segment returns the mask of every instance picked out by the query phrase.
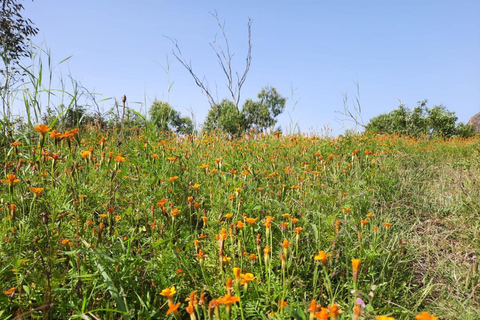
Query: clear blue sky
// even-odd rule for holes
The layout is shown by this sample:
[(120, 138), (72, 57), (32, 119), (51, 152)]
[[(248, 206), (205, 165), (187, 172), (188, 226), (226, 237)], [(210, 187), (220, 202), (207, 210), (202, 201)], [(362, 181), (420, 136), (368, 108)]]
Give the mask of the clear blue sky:
[[(357, 92), (355, 81), (360, 84), (360, 98), (364, 123), (377, 114), (390, 112), (401, 102), (413, 109), (417, 101), (428, 98), (430, 107), (442, 103), (464, 122), (480, 110), (480, 0), (445, 1), (441, 0), (363, 1), (354, 0), (344, 1), (250, 1), (166, 1), (142, 0), (91, 1), (38, 0), (34, 2), (25, 1), (25, 16), (32, 19), (40, 31), (34, 42), (49, 47), (56, 62), (72, 54), (73, 58), (56, 71), (65, 74), (70, 73), (86, 87), (107, 97), (119, 98), (126, 93), (131, 107), (140, 108), (135, 102), (152, 101), (156, 98), (165, 100), (186, 116), (193, 109), (198, 124), (202, 123), (209, 109), (208, 102), (185, 69), (171, 55), (172, 43), (163, 36), (176, 37), (186, 59), (190, 59), (195, 71), (208, 79), (212, 87), (218, 86), (218, 98), (228, 97), (224, 79), (210, 45), (219, 30), (210, 13), (216, 10), (225, 23), (237, 70), (242, 71), (247, 47), (247, 20), (252, 17), (253, 61), (243, 91), (243, 98), (254, 98), (264, 85), (275, 86), (283, 96), (288, 97), (288, 110), (279, 121), (284, 129), (292, 123), (298, 123), (303, 132), (320, 131), (325, 124), (333, 128), (336, 135), (342, 131), (342, 119), (343, 95), (348, 93), (350, 110)], [(112, 101), (103, 104), (104, 111), (112, 106)], [(168, 76), (163, 69), (170, 67)], [(168, 93), (169, 82), (174, 84)]]

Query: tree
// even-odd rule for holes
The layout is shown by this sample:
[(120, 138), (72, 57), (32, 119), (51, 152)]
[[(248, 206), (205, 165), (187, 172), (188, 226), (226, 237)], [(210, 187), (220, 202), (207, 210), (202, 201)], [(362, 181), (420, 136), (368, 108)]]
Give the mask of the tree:
[(261, 100), (257, 101), (252, 101), (251, 99), (247, 99), (243, 105), (241, 114), (243, 116), (245, 128), (253, 127), (260, 131), (262, 131), (274, 126), (277, 121), (277, 116), (281, 114), (285, 109), (286, 99), (281, 96), (274, 87), (268, 86), (263, 88), (257, 96)]
[(213, 104), (209, 111), (206, 119), (204, 123), (204, 131), (210, 131), (219, 130), (231, 134), (235, 136), (243, 132), (245, 127), (244, 124), (244, 120), (242, 114), (238, 113), (234, 103), (228, 99), (224, 99), (218, 104)]
[[(30, 52), (28, 44), (31, 38), (38, 33), (38, 28), (33, 27), (33, 22), (29, 19), (24, 19), (21, 14), (21, 11), (25, 9), (22, 4), (18, 3), (18, 0), (2, 0), (2, 10), (0, 14), (0, 53), (6, 68), (12, 64), (18, 63), (21, 58), (30, 56)], [(5, 76), (5, 70), (2, 70)]]
[(161, 101), (155, 100), (150, 108), (149, 112), (151, 119), (160, 131), (174, 131), (178, 133), (185, 134), (193, 134), (193, 124), (192, 120), (188, 117), (181, 117), (180, 113), (172, 108), (169, 103)]
[(382, 114), (371, 119), (366, 126), (366, 130), (381, 133), (409, 135), (418, 136), (439, 136), (448, 138), (454, 136), (468, 137), (474, 135), (474, 131), (471, 126), (460, 123), (456, 124), (458, 119), (454, 112), (448, 111), (445, 106), (441, 105), (435, 106), (431, 108), (426, 107), (427, 99), (418, 102), (417, 107), (411, 110), (402, 104), (396, 109), (387, 114)]
[(260, 91), (257, 96), (260, 100), (254, 101), (248, 98), (244, 103), (240, 113), (238, 113), (234, 103), (227, 99), (222, 100), (219, 104), (216, 104), (211, 107), (204, 123), (204, 131), (220, 130), (236, 136), (244, 132), (249, 128), (253, 128), (262, 131), (272, 127), (276, 124), (278, 115), (282, 113), (285, 107), (286, 99), (281, 96), (275, 88), (267, 86)]
[(38, 33), (38, 29), (33, 26), (33, 22), (29, 19), (24, 19), (20, 13), (24, 8), (22, 4), (18, 3), (18, 0), (2, 0), (0, 16), (0, 57), (5, 67), (0, 68), (0, 73), (3, 77), (0, 87), (0, 97), (2, 101), (3, 116), (6, 121), (10, 112), (9, 102), (11, 93), (10, 89), (15, 79), (15, 75), (19, 75), (20, 72), (16, 66), (21, 58), (30, 56), (30, 52), (28, 44), (31, 38)]

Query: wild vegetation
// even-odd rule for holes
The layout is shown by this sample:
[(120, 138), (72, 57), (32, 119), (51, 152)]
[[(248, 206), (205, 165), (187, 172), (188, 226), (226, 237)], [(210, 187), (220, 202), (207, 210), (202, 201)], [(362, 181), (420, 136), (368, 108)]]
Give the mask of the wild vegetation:
[(412, 319), (423, 310), (444, 318), (474, 319), (478, 317), (478, 203), (478, 166), (480, 158), (478, 139), (426, 140), (398, 136), (363, 134), (335, 138), (276, 134), (267, 135), (252, 131), (238, 139), (226, 140), (223, 135), (181, 136), (144, 127), (101, 130), (94, 125), (61, 132), (42, 124), (25, 132), (13, 132), (11, 143), (2, 149), (4, 179), (1, 183), (1, 278), (4, 293), (0, 299), (1, 317), (62, 318), (87, 318), (160, 319), (169, 314), (175, 318), (304, 319), (309, 317), (341, 319), (370, 319), (382, 315), (402, 319)]
[[(401, 108), (371, 121), (366, 132), (333, 137), (308, 134), (284, 134), (273, 129), (286, 101), (273, 87), (264, 87), (255, 101), (248, 98), (240, 109), (240, 90), (245, 78), (240, 76), (235, 89), (232, 73), (226, 72), (232, 100), (212, 101), (203, 132), (195, 131), (193, 122), (165, 102), (156, 100), (145, 115), (128, 107), (125, 97), (105, 114), (99, 111), (97, 97), (75, 81), (58, 89), (52, 86), (53, 65), (49, 51), (39, 51), (30, 66), (20, 67), (27, 80), (16, 87), (6, 76), (2, 85), (3, 114), (0, 123), (0, 290), (0, 318), (5, 319), (260, 319), (476, 319), (480, 318), (479, 221), (480, 137), (454, 130), (456, 117), (443, 107), (426, 108), (424, 104), (412, 111)], [(227, 70), (231, 59), (226, 39), (226, 51), (215, 45), (221, 65)], [(20, 99), (25, 107), (25, 118), (13, 118), (10, 110)], [(250, 49), (244, 76), (249, 70)], [(190, 64), (183, 65), (196, 77)], [(177, 46), (177, 59), (184, 61)], [(208, 97), (208, 87), (199, 82)]]

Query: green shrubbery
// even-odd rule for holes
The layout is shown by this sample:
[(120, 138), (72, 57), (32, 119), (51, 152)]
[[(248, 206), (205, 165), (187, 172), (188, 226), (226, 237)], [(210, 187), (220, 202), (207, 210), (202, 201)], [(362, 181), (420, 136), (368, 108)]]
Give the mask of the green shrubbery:
[(470, 125), (466, 125), (461, 122), (457, 123), (458, 118), (455, 113), (447, 110), (445, 106), (441, 105), (430, 108), (426, 107), (427, 100), (419, 101), (417, 106), (412, 111), (401, 103), (398, 108), (387, 114), (382, 114), (371, 119), (369, 123), (365, 127), (367, 131), (372, 131), (376, 133), (382, 133), (408, 135), (412, 135), (417, 137), (424, 136), (432, 136), (451, 137), (455, 136), (468, 137), (475, 135), (474, 129)]

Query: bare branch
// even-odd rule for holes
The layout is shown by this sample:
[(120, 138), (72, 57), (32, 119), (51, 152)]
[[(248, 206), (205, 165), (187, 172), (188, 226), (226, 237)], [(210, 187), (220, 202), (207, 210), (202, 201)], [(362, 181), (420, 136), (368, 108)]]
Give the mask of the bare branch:
[(184, 66), (194, 79), (197, 86), (201, 88), (202, 92), (206, 95), (210, 105), (215, 105), (217, 103), (211, 94), (209, 89), (208, 84), (205, 78), (201, 79), (195, 74), (192, 67), (191, 62), (187, 62), (182, 53), (179, 47), (177, 40), (166, 36), (164, 36), (168, 39), (173, 43), (175, 47), (172, 51), (172, 53), (177, 60)]
[(240, 99), (240, 95), (241, 89), (245, 81), (251, 65), (252, 56), (251, 53), (252, 47), (251, 30), (251, 26), (253, 22), (254, 21), (250, 18), (249, 17), (248, 26), (248, 51), (246, 59), (246, 65), (245, 70), (241, 78), (239, 78), (238, 72), (237, 75), (237, 81), (238, 79), (237, 85), (238, 89), (237, 104)]
[[(227, 82), (226, 86), (230, 93), (233, 102), (238, 112), (240, 113), (239, 105), (241, 96), (241, 90), (245, 81), (250, 68), (252, 57), (251, 53), (252, 49), (251, 27), (253, 20), (249, 18), (247, 26), (248, 26), (248, 50), (246, 60), (246, 65), (242, 75), (235, 71), (236, 81), (234, 79), (232, 63), (234, 55), (230, 51), (229, 41), (225, 31), (225, 23), (221, 22), (217, 12), (215, 11), (211, 14), (216, 20), (217, 24), (221, 31), (223, 38), (224, 44), (223, 46), (218, 43), (216, 37), (210, 45), (216, 55), (218, 64), (219, 64), (226, 78)], [(218, 100), (214, 99), (212, 93), (209, 88), (208, 82), (205, 78), (201, 79), (194, 73), (191, 63), (184, 58), (176, 40), (166, 36), (174, 45), (172, 52), (175, 57), (187, 70), (191, 75), (197, 85), (208, 98), (210, 105), (216, 105)]]

